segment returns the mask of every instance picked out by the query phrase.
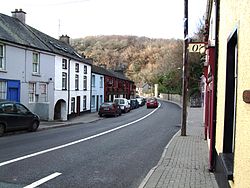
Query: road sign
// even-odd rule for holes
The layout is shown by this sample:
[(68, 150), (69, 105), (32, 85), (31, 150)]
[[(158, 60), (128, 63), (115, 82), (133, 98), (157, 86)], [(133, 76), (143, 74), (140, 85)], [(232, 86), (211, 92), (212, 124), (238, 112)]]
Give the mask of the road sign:
[(192, 53), (202, 53), (200, 54), (205, 53), (205, 43), (203, 42), (198, 42), (196, 43), (189, 43), (189, 47), (187, 48), (189, 48), (189, 52)]

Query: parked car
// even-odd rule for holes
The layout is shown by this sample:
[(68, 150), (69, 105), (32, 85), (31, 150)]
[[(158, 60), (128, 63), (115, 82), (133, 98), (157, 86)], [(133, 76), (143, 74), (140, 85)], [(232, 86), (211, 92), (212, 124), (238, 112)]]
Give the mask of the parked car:
[(121, 107), (122, 112), (125, 112), (126, 113), (130, 111), (130, 105), (128, 100), (124, 98), (115, 98), (114, 101), (116, 103)]
[(103, 103), (102, 103), (99, 109), (98, 113), (100, 117), (105, 116), (115, 116), (115, 117), (119, 115), (121, 115), (121, 109), (119, 105), (113, 102), (105, 102)]
[(39, 116), (33, 113), (26, 107), (23, 104), (10, 101), (7, 101), (3, 100), (1, 101), (0, 102), (0, 136), (1, 136), (6, 132), (20, 130), (24, 130), (35, 131), (39, 128), (40, 120)]
[(130, 99), (130, 101), (131, 109), (135, 109), (139, 107), (139, 103), (138, 103), (137, 99)]
[(148, 98), (146, 104), (147, 108), (157, 108), (159, 104), (157, 99), (155, 98)]
[(145, 98), (141, 97), (137, 97), (139, 98), (136, 98), (139, 104), (139, 106), (144, 106), (146, 102)]

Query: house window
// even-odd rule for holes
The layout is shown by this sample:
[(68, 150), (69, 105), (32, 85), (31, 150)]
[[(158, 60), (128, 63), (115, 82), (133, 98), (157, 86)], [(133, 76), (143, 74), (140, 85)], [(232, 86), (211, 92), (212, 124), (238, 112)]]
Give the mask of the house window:
[(67, 59), (62, 59), (62, 67), (63, 69), (67, 69)]
[(95, 95), (92, 95), (91, 102), (91, 108), (95, 108)]
[(95, 87), (95, 75), (92, 75), (92, 87)]
[(75, 98), (73, 96), (71, 99), (71, 112), (74, 113), (75, 111)]
[(34, 83), (29, 83), (29, 102), (35, 102), (35, 96), (36, 88), (36, 84)]
[(41, 96), (40, 97), (41, 101), (46, 102), (48, 102), (48, 92), (47, 83), (40, 83), (40, 90)]
[(86, 90), (87, 90), (87, 76), (84, 76), (83, 83), (83, 89)]
[(79, 72), (79, 63), (76, 63), (75, 66), (75, 72)]
[(62, 75), (62, 90), (67, 90), (67, 73), (63, 72)]
[(33, 56), (33, 65), (32, 63), (33, 67), (33, 73), (39, 73), (40, 69), (39, 71), (39, 65), (40, 67), (39, 63), (40, 59), (39, 61), (39, 53), (35, 53), (34, 51)]
[(7, 99), (7, 82), (5, 81), (0, 81), (0, 99)]
[(83, 110), (86, 110), (86, 106), (87, 98), (85, 94), (83, 97)]
[(79, 90), (79, 75), (75, 75), (75, 90)]
[(103, 77), (100, 77), (100, 88), (103, 88)]
[(87, 74), (87, 67), (88, 66), (84, 65), (84, 74)]
[(0, 70), (5, 70), (5, 63), (4, 50), (4, 46), (2, 45), (0, 45)]

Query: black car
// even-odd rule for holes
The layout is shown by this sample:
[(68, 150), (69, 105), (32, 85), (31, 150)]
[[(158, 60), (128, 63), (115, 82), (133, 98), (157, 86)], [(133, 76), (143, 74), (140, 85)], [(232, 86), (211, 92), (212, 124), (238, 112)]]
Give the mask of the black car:
[(23, 130), (36, 131), (39, 126), (40, 122), (39, 116), (31, 112), (28, 108), (21, 104), (16, 102), (8, 101), (0, 101), (0, 136), (1, 136), (6, 132), (19, 130)]
[(137, 99), (130, 99), (130, 103), (131, 109), (135, 109), (139, 107), (139, 103), (138, 103)]

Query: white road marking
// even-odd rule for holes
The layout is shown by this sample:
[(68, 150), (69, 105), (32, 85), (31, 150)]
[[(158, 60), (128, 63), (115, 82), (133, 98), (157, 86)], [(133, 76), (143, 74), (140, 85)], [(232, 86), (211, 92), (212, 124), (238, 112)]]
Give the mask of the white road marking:
[(96, 138), (101, 136), (118, 130), (128, 126), (132, 124), (136, 123), (146, 118), (155, 112), (161, 105), (161, 103), (158, 107), (151, 112), (145, 116), (132, 122), (125, 124), (120, 126), (103, 132), (95, 135), (89, 136), (89, 137), (78, 140), (62, 145), (51, 148), (34, 153), (20, 157), (10, 160), (3, 162), (0, 163), (0, 167), (3, 166), (16, 162), (22, 160), (36, 156), (46, 153), (56, 150), (60, 149), (73, 145), (86, 141), (91, 139)]
[(24, 187), (22, 188), (34, 188), (50, 180), (55, 178), (60, 175), (62, 174), (58, 172), (56, 172), (52, 174), (37, 181), (31, 184)]

